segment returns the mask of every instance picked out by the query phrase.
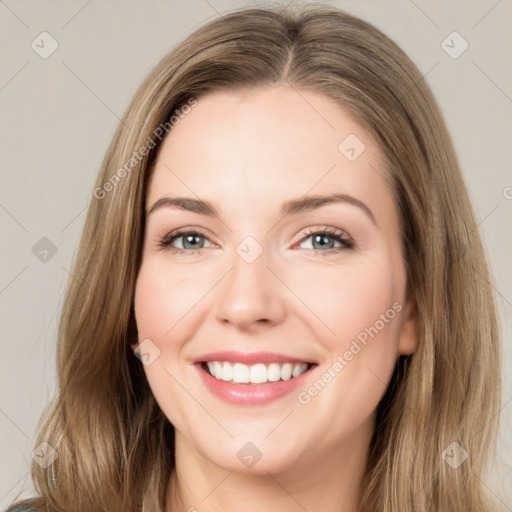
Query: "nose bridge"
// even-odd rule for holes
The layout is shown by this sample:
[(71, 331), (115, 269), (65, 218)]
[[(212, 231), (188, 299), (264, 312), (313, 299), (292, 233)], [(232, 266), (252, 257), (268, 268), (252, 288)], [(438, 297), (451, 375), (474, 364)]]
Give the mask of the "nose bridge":
[(263, 321), (274, 323), (282, 319), (284, 312), (282, 289), (278, 280), (268, 268), (269, 262), (268, 253), (260, 243), (252, 236), (246, 236), (235, 248), (229, 261), (231, 269), (219, 291), (216, 314), (219, 320), (228, 321), (241, 327), (247, 327), (253, 323)]
[(251, 235), (245, 237), (235, 248), (230, 261), (232, 269), (230, 277), (228, 280), (229, 284), (227, 292), (232, 291), (240, 298), (236, 299), (241, 302), (245, 296), (249, 297), (262, 299), (269, 294), (272, 285), (269, 281), (269, 276), (270, 272), (267, 267), (269, 263), (268, 251), (263, 246), (256, 238)]

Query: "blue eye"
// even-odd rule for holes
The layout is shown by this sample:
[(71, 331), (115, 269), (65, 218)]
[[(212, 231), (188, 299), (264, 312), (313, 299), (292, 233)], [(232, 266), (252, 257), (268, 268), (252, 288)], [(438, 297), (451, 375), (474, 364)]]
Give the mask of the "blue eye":
[[(313, 229), (306, 233), (299, 243), (302, 243), (311, 238), (312, 240), (311, 249), (324, 254), (330, 254), (347, 249), (351, 249), (355, 247), (355, 244), (352, 238), (343, 232), (335, 229), (326, 227), (319, 230), (317, 229)], [(334, 247), (336, 242), (342, 246)], [(318, 246), (322, 249), (316, 250)]]
[[(326, 227), (319, 229), (313, 229), (305, 233), (299, 244), (303, 243), (310, 238), (312, 239), (312, 247), (307, 249), (312, 250), (316, 253), (325, 255), (339, 252), (347, 249), (351, 249), (355, 247), (355, 243), (351, 237), (343, 232), (335, 229)], [(204, 241), (208, 239), (203, 231), (198, 228), (186, 228), (171, 233), (166, 236), (159, 242), (159, 246), (174, 253), (180, 253), (195, 254), (205, 248)], [(174, 242), (181, 239), (181, 247), (174, 246)], [(335, 247), (336, 242), (340, 245)]]

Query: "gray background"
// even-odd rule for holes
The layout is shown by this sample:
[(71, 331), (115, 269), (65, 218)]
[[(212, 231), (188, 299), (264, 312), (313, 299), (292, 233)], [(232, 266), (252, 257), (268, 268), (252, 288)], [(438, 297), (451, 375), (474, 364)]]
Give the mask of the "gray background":
[[(156, 1), (53, 1), (0, 0), (0, 36), (2, 47), (0, 72), (1, 138), (3, 142), (0, 193), (1, 260), (0, 293), (2, 352), (0, 363), (0, 509), (5, 509), (19, 491), (24, 496), (33, 493), (28, 471), (37, 421), (43, 408), (55, 390), (55, 346), (57, 325), (66, 283), (79, 240), (95, 177), (118, 121), (140, 82), (173, 44), (208, 20), (235, 8), (257, 3), (224, 0)], [(512, 354), (510, 348), (512, 309), (512, 170), (512, 0), (494, 0), (435, 2), (418, 0), (374, 1), (327, 1), (371, 22), (391, 37), (410, 55), (435, 93), (451, 130), (480, 223), (479, 227), (495, 274), (504, 339), (505, 370), (501, 430), (495, 463), (487, 485), (504, 506), (503, 510), (512, 510), (511, 484), (512, 480)], [(50, 40), (39, 35), (45, 30), (59, 43), (56, 51), (44, 60), (30, 45), (39, 44), (39, 51), (49, 51)], [(32, 251), (45, 236), (58, 249), (54, 255)], [(455, 30), (470, 46), (457, 58), (452, 58), (464, 42), (452, 38), (441, 44)]]

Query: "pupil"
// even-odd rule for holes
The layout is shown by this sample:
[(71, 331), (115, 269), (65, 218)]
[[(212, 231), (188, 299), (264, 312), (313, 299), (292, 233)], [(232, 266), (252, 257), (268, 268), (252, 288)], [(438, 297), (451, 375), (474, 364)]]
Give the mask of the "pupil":
[[(185, 247), (189, 244), (192, 239), (197, 238), (198, 238), (198, 235), (187, 235), (185, 238)], [(198, 244), (192, 244), (192, 248), (198, 247), (197, 246)]]
[[(321, 242), (319, 241), (323, 240), (332, 238), (326, 235), (316, 235), (315, 238), (315, 242), (320, 242), (320, 243), (320, 245), (324, 247), (331, 244)], [(331, 240), (332, 242), (332, 239)]]

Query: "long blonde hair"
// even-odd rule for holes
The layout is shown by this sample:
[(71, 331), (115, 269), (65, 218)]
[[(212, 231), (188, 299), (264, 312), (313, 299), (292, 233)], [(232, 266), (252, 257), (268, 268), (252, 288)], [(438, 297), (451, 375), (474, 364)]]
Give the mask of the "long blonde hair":
[[(41, 511), (164, 511), (165, 492), (174, 464), (174, 429), (155, 402), (139, 360), (133, 354), (130, 345), (138, 337), (133, 312), (134, 289), (140, 264), (145, 219), (144, 204), (151, 167), (160, 143), (158, 127), (170, 127), (169, 117), (191, 99), (216, 90), (236, 90), (286, 82), (298, 90), (318, 91), (336, 101), (377, 138), (385, 154), (400, 215), (403, 250), (408, 275), (408, 293), (417, 306), (419, 346), (413, 355), (399, 359), (391, 382), (377, 412), (377, 421), (363, 484), (362, 511), (373, 512), (478, 512), (494, 510), (481, 490), (488, 452), (496, 440), (500, 395), (500, 336), (492, 279), (473, 210), (449, 134), (438, 107), (420, 72), (398, 46), (373, 26), (336, 8), (314, 5), (294, 11), (283, 7), (245, 9), (224, 15), (202, 26), (161, 60), (139, 88), (113, 138), (99, 173), (65, 300), (58, 335), (57, 367), (59, 391), (40, 423), (37, 445), (47, 441), (59, 455), (47, 470), (33, 462), (32, 475), (39, 497), (27, 501)], [(452, 442), (469, 454), (469, 458), (456, 468), (446, 462), (444, 454)]]

